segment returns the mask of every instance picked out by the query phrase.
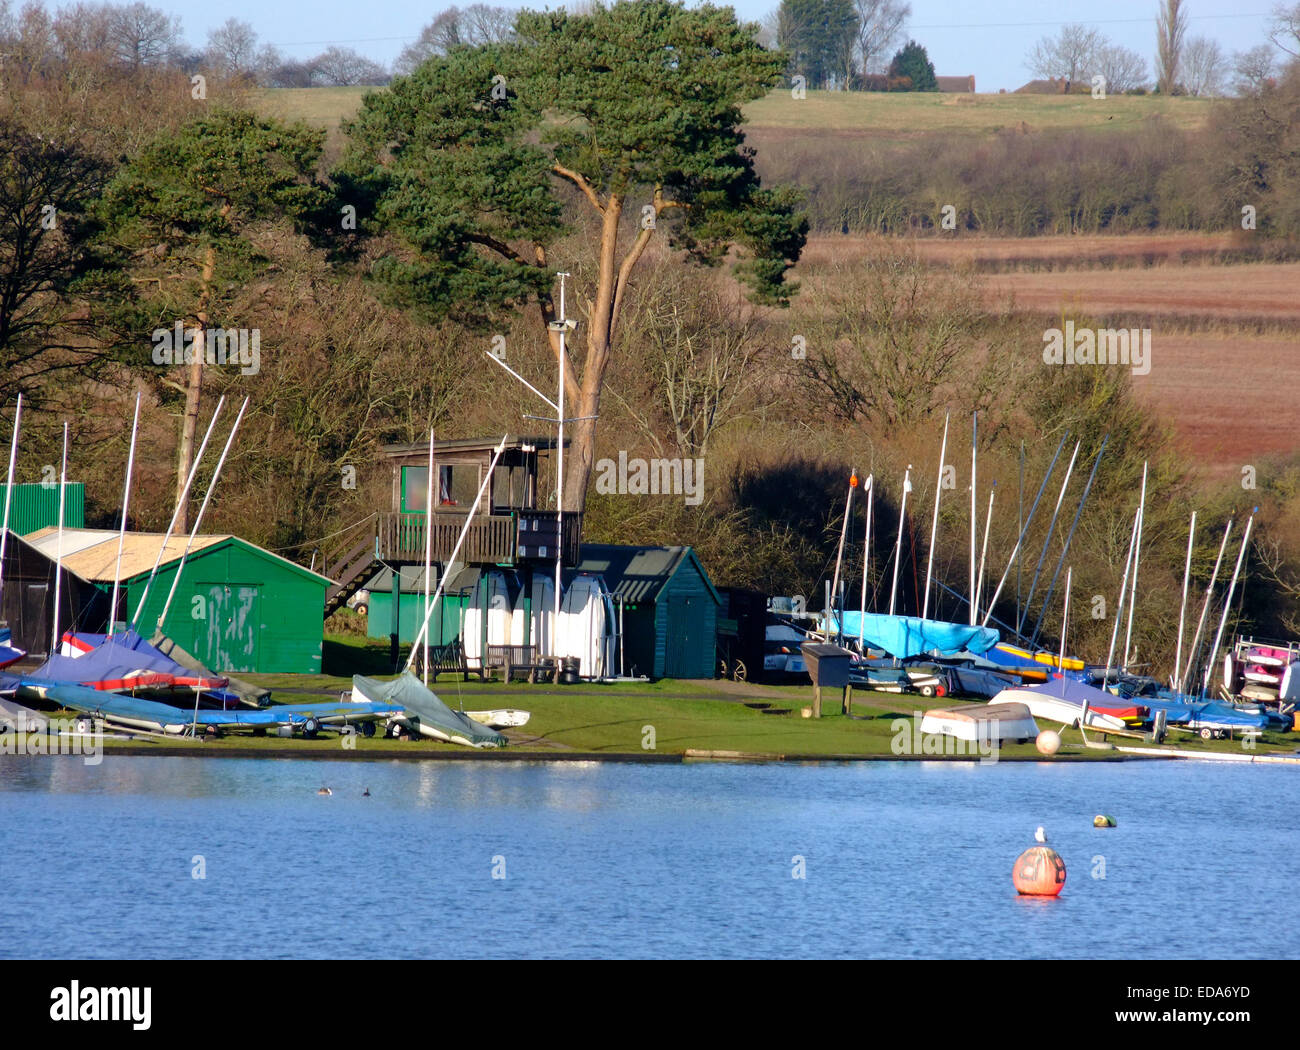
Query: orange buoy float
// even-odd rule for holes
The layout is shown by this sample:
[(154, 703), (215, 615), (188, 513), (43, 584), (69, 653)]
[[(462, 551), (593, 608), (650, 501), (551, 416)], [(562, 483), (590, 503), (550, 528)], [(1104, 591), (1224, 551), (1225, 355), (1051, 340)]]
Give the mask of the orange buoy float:
[(1046, 845), (1046, 837), (1041, 827), (1037, 830), (1036, 838), (1040, 844), (1025, 851), (1018, 857), (1013, 868), (1013, 882), (1019, 894), (1037, 896), (1058, 896), (1064, 886), (1067, 875), (1064, 861), (1055, 850)]

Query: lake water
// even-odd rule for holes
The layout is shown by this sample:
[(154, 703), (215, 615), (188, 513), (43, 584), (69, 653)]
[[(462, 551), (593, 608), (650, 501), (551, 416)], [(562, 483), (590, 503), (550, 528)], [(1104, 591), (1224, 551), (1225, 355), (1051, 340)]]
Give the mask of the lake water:
[[(810, 765), (392, 762), (110, 757), (94, 768), (75, 757), (0, 758), (0, 873), (10, 905), (0, 911), (0, 958), (713, 957), (1298, 957), (1291, 911), (1300, 873), (1300, 772), (1287, 767), (1253, 767), (1181, 761), (1102, 764), (885, 762)], [(1020, 898), (1011, 886), (1011, 866), (1041, 823), (1068, 866), (1068, 882), (1057, 900)], [(1117, 818), (1113, 831), (1091, 827), (1098, 812)]]

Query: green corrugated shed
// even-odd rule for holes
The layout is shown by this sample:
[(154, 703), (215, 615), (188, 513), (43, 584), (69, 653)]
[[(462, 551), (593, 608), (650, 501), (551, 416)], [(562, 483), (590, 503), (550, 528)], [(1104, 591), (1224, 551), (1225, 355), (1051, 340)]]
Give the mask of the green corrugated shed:
[(616, 616), (620, 598), (623, 603), (623, 669), (626, 674), (644, 674), (654, 678), (715, 678), (717, 619), (721, 599), (691, 547), (650, 547), (584, 544), (577, 570), (602, 575), (615, 600)]
[[(321, 674), (324, 594), (331, 581), (233, 536), (189, 555), (179, 587), (163, 627), (163, 631), (214, 671)], [(160, 568), (139, 623), (152, 626), (161, 612), (179, 563), (174, 561)], [(126, 581), (127, 607), (133, 613), (148, 576), (147, 572)], [(142, 633), (153, 633), (142, 625)]]
[[(13, 493), (10, 507), (10, 529), (18, 535), (27, 535), (47, 526), (57, 526), (60, 497), (60, 487), (57, 483), (47, 486), (40, 483), (21, 483), (13, 486)], [(84, 528), (85, 514), (84, 483), (69, 483), (65, 486), (64, 501), (64, 528)], [(2, 510), (6, 486), (0, 485), (0, 514)]]

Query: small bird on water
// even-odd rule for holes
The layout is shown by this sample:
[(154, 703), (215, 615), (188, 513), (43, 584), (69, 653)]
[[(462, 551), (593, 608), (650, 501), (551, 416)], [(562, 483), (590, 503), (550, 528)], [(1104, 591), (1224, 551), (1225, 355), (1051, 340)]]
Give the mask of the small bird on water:
[(1047, 837), (1043, 827), (1039, 826), (1036, 830), (1035, 835), (1035, 839), (1039, 844), (1047, 844)]
[(326, 786), (322, 786), (318, 791), (317, 794), (321, 796), (327, 796), (332, 795), (332, 790)]
[(363, 792), (363, 797), (370, 797), (371, 795), (368, 787), (366, 787)]

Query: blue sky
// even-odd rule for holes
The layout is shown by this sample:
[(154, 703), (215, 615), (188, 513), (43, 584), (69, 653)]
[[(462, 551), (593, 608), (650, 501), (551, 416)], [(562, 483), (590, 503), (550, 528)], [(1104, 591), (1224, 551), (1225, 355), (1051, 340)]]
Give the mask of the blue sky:
[[(1013, 89), (1031, 77), (1023, 58), (1039, 37), (1055, 34), (1061, 25), (1075, 21), (1097, 26), (1111, 39), (1153, 59), (1157, 0), (1067, 0), (1053, 3), (1040, 0), (913, 0), (909, 35), (925, 44), (938, 73), (948, 75), (975, 74), (979, 91)], [(152, 4), (182, 17), (186, 39), (201, 47), (209, 30), (232, 16), (253, 24), (262, 42), (272, 43), (288, 56), (306, 58), (333, 44), (348, 46), (388, 64), (434, 15), (452, 3), (379, 0), (360, 6), (353, 0), (222, 0), (200, 7), (174, 0), (152, 0)], [(1215, 38), (1228, 53), (1264, 42), (1268, 13), (1277, 0), (1223, 0), (1192, 0), (1190, 35)], [(740, 0), (734, 5), (741, 17), (757, 21), (776, 7), (776, 0)], [(502, 2), (501, 6), (548, 7), (545, 1), (522, 5)]]

